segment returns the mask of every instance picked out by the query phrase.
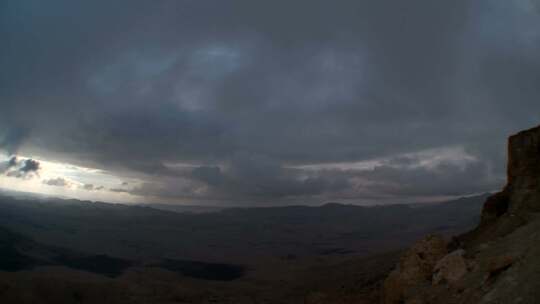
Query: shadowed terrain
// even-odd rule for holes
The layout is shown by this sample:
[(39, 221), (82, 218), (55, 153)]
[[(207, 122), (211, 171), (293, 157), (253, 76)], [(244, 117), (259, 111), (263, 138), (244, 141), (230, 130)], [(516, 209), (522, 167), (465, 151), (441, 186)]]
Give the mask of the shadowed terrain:
[(434, 232), (448, 235), (464, 231), (478, 222), (481, 204), (485, 196), (462, 199), (450, 202), (420, 206), (397, 205), (369, 207), (335, 204), (327, 204), (320, 207), (297, 206), (268, 208), (231, 208), (220, 211), (200, 214), (170, 212), (144, 207), (96, 203), (71, 200), (35, 200), (0, 197), (0, 225), (45, 244), (93, 254), (101, 254), (134, 260), (173, 259), (234, 263), (250, 263), (251, 256), (273, 258), (291, 256), (301, 257), (319, 255), (366, 255), (400, 247), (427, 233)]
[[(365, 207), (332, 203), (317, 207), (296, 206), (263, 208), (231, 208), (194, 213), (191, 208), (185, 212), (159, 210), (145, 206), (132, 206), (57, 199), (0, 197), (1, 251), (2, 256), (0, 285), (7, 286), (0, 290), (0, 299), (18, 299), (8, 303), (19, 303), (20, 292), (29, 292), (33, 303), (47, 303), (52, 298), (69, 303), (83, 302), (96, 303), (255, 303), (262, 301), (293, 303), (316, 300), (322, 293), (336, 294), (348, 301), (377, 298), (379, 282), (395, 263), (398, 249), (428, 233), (434, 232), (449, 235), (465, 231), (478, 223), (483, 195), (443, 203), (420, 205), (397, 205)], [(31, 287), (21, 289), (21, 283)], [(63, 293), (57, 288), (67, 288)]]

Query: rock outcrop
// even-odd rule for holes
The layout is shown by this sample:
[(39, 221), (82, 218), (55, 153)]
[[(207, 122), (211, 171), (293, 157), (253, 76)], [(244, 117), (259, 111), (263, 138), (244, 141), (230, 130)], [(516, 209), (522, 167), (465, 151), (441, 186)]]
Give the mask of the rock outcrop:
[[(476, 229), (455, 238), (448, 246), (453, 251), (448, 253), (432, 241), (422, 241), (416, 244), (404, 254), (396, 268), (383, 283), (382, 300), (383, 304), (414, 303), (470, 304), (477, 303), (540, 303), (540, 215), (540, 126), (509, 137), (508, 148), (507, 184), (502, 191), (489, 197), (483, 207), (480, 223)], [(427, 257), (422, 254), (430, 252)]]
[(486, 201), (482, 214), (482, 224), (486, 224), (500, 217), (508, 212), (525, 216), (530, 212), (540, 212), (540, 126), (524, 131), (510, 137), (508, 143), (507, 184), (502, 192), (495, 194)]
[(488, 272), (487, 279), (489, 279), (495, 277), (500, 273), (512, 266), (514, 262), (514, 258), (512, 256), (508, 255), (503, 255), (501, 256), (497, 256), (490, 258), (487, 265), (488, 265)]
[(443, 237), (433, 235), (429, 235), (412, 246), (401, 258), (397, 267), (388, 277), (385, 281), (383, 287), (383, 303), (388, 304), (401, 303), (406, 299), (411, 298), (411, 294), (413, 294), (414, 290), (424, 285), (431, 284), (431, 280), (436, 263), (447, 254), (447, 244)]
[(436, 285), (446, 283), (450, 284), (454, 284), (460, 280), (468, 271), (468, 267), (467, 262), (465, 258), (465, 252), (463, 249), (459, 249), (447, 255), (437, 262), (434, 268), (434, 272), (432, 282), (432, 284)]

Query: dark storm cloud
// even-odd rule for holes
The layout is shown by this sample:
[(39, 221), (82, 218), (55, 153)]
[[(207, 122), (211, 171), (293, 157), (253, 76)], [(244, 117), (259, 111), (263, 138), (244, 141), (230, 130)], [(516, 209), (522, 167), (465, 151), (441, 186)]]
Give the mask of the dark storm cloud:
[(17, 157), (16, 156), (12, 156), (7, 162), (7, 167), (8, 169), (17, 165), (18, 161)]
[(467, 193), (471, 194), (494, 190), (502, 186), (503, 180), (489, 178), (489, 169), (485, 162), (476, 162), (464, 165), (447, 162), (443, 162), (431, 168), (421, 167), (396, 167), (384, 165), (376, 167), (374, 170), (361, 174), (370, 184), (367, 190), (379, 193), (390, 194), (396, 196), (414, 196), (418, 197), (423, 196), (458, 196)]
[(5, 163), (0, 163), (0, 173), (6, 174), (6, 176), (18, 178), (28, 179), (32, 178), (37, 175), (41, 167), (40, 162), (32, 159), (19, 160), (14, 156), (9, 159), (10, 160), (3, 162)]
[(214, 166), (202, 166), (196, 168), (192, 170), (191, 174), (193, 178), (204, 182), (210, 185), (216, 186), (221, 185), (224, 181), (225, 177), (222, 173), (220, 167)]
[(343, 190), (349, 186), (348, 180), (341, 178), (321, 176), (316, 174), (312, 174), (308, 176), (300, 170), (290, 169), (282, 167), (280, 163), (262, 156), (238, 153), (229, 164), (227, 169), (222, 171), (220, 167), (210, 167), (206, 166), (195, 168), (191, 173), (191, 177), (204, 183), (211, 187), (212, 193), (224, 195), (228, 193), (233, 193), (266, 199), (293, 196), (308, 196)]
[(475, 159), (471, 157), (464, 159), (454, 158), (432, 159), (425, 165), (425, 155), (410, 155), (391, 158), (381, 161), (371, 169), (342, 169), (338, 168), (322, 169), (303, 169), (282, 167), (271, 161), (257, 156), (241, 155), (247, 159), (240, 163), (230, 162), (223, 168), (216, 166), (201, 166), (174, 177), (169, 177), (160, 183), (150, 182), (134, 188), (128, 193), (142, 195), (181, 199), (206, 200), (219, 201), (234, 205), (257, 204), (310, 203), (315, 204), (334, 199), (340, 199), (362, 203), (383, 203), (414, 202), (418, 199), (433, 199), (486, 192), (500, 188), (504, 182), (503, 176), (493, 176), (493, 170), (486, 161)]
[(17, 158), (14, 156), (13, 156), (6, 161), (0, 162), (0, 173), (4, 173), (16, 166), (17, 166), (18, 162)]
[[(376, 180), (373, 184), (397, 184), (404, 189), (376, 188), (381, 192), (443, 194), (487, 190), (503, 174), (505, 137), (511, 133), (540, 123), (540, 19), (537, 1), (463, 1), (324, 1), (320, 0), (279, 1), (128, 1), (75, 3), (71, 1), (5, 1), (0, 4), (0, 37), (5, 47), (0, 48), (0, 107), (0, 148), (12, 153), (21, 148), (58, 160), (107, 169), (119, 174), (152, 177), (137, 193), (178, 197), (190, 192), (235, 197), (299, 197), (344, 191), (354, 178)], [(483, 183), (470, 186), (461, 167), (415, 168), (386, 164), (365, 177), (365, 172), (308, 172), (289, 168), (295, 165), (359, 161), (449, 146), (460, 146), (483, 163), (469, 167)], [(201, 166), (194, 170), (178, 170), (170, 165), (180, 163)]]
[(40, 168), (40, 164), (38, 161), (30, 159), (26, 159), (28, 160), (23, 161), (23, 165), (18, 170), (24, 173), (37, 172)]
[(14, 155), (17, 151), (24, 140), (28, 135), (26, 128), (22, 127), (5, 126), (4, 124), (3, 128), (4, 132), (0, 133), (0, 150), (4, 150), (9, 155)]

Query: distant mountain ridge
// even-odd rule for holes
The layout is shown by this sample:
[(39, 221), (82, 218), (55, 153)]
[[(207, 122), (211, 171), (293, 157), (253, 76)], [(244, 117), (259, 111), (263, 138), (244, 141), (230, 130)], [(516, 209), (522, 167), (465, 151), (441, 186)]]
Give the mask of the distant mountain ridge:
[[(215, 212), (195, 213), (181, 213), (159, 210), (147, 207), (65, 200), (29, 200), (0, 197), (0, 225), (44, 243), (83, 252), (113, 256), (130, 259), (166, 258), (183, 259), (200, 259), (217, 262), (237, 262), (254, 255), (281, 256), (291, 254), (298, 256), (317, 254), (321, 252), (349, 252), (364, 255), (399, 247), (428, 232), (436, 232), (448, 235), (465, 231), (478, 223), (482, 200), (487, 196), (483, 195), (444, 203), (423, 206), (393, 205), (366, 207), (331, 203), (319, 207), (297, 206), (257, 208), (230, 208)], [(223, 261), (223, 256), (229, 257), (231, 261)], [(208, 251), (208, 245), (217, 249)]]

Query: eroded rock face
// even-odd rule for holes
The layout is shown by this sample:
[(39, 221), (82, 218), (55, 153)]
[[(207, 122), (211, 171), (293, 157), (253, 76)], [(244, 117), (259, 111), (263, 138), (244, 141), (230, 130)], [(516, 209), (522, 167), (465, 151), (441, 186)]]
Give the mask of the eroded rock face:
[(431, 279), (432, 273), (437, 261), (446, 255), (447, 251), (447, 242), (441, 236), (435, 235), (429, 235), (418, 242), (406, 252), (404, 256), (401, 257), (399, 266), (401, 277), (414, 284), (420, 283)]
[(502, 191), (492, 195), (488, 198), (484, 204), (482, 211), (481, 218), (481, 222), (484, 224), (490, 223), (506, 213), (508, 211), (510, 203), (510, 194), (506, 187), (506, 189)]
[(496, 275), (512, 266), (514, 262), (515, 258), (509, 255), (504, 255), (500, 256), (493, 257), (489, 260), (488, 265), (488, 272), (490, 277), (496, 276)]
[(517, 133), (509, 138), (508, 151), (508, 164), (507, 171), (509, 184), (521, 189), (524, 188), (539, 188), (540, 158), (540, 126)]
[(454, 284), (460, 280), (467, 272), (467, 263), (464, 257), (465, 252), (463, 249), (459, 249), (447, 255), (437, 262), (434, 268), (433, 285), (441, 284), (443, 283)]
[(508, 141), (507, 185), (504, 190), (492, 196), (486, 201), (482, 214), (482, 224), (490, 222), (508, 212), (517, 213), (536, 212), (540, 211), (540, 126), (537, 127), (520, 132), (510, 137)]
[(402, 303), (410, 298), (410, 293), (417, 287), (423, 285), (430, 284), (434, 268), (437, 262), (447, 254), (447, 243), (441, 236), (433, 235), (429, 235), (415, 244), (402, 256), (396, 269), (388, 276), (383, 285), (383, 303), (390, 304)]

